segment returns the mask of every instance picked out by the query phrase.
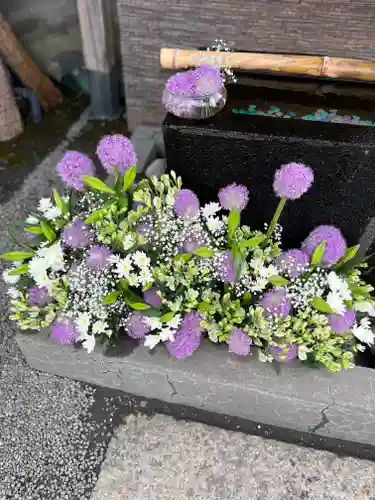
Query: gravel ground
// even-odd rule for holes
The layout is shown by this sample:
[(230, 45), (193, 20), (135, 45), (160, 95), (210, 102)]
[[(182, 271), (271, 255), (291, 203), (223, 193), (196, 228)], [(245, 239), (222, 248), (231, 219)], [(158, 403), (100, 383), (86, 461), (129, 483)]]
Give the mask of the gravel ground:
[(310, 449), (196, 423), (179, 421), (167, 416), (156, 415), (152, 418), (129, 416), (125, 425), (120, 427), (111, 442), (93, 495), (92, 500), (293, 500), (301, 499), (322, 500), (374, 500), (375, 476), (375, 465), (371, 462), (350, 458), (338, 457), (332, 453)]
[[(104, 455), (105, 449), (113, 428), (113, 423), (118, 407), (116, 399), (87, 385), (34, 371), (26, 365), (14, 342), (14, 335), (17, 329), (8, 319), (8, 303), (5, 284), (0, 281), (0, 319), (1, 323), (0, 344), (0, 500), (84, 500), (90, 498), (90, 491), (95, 484), (99, 467)], [(58, 184), (54, 167), (71, 140), (78, 135), (88, 120), (85, 112), (81, 118), (70, 130), (67, 137), (29, 176), (27, 180), (9, 201), (3, 204), (0, 211), (0, 251), (10, 248), (6, 228), (9, 221), (25, 216), (39, 198), (50, 194), (51, 186)]]

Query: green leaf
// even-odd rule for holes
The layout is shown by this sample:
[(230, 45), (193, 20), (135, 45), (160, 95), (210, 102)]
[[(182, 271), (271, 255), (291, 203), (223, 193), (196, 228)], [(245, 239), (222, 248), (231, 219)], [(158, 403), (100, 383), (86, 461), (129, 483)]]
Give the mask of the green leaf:
[(257, 247), (265, 240), (266, 236), (264, 235), (258, 235), (260, 236), (255, 236), (249, 239), (241, 241), (239, 244), (239, 247), (242, 248), (255, 248)]
[(43, 219), (40, 223), (41, 228), (44, 235), (49, 241), (55, 241), (57, 237), (57, 236), (51, 225), (47, 221), (43, 221)]
[(135, 180), (137, 171), (136, 169), (136, 165), (133, 165), (132, 167), (127, 170), (124, 176), (123, 183), (123, 191), (126, 191), (131, 187)]
[(25, 231), (34, 234), (39, 235), (43, 234), (43, 232), (40, 226), (28, 226), (30, 227), (25, 227)]
[(250, 292), (248, 291), (246, 291), (243, 296), (242, 299), (244, 303), (248, 305), (249, 304), (251, 303), (251, 299), (252, 297)]
[(326, 241), (324, 240), (316, 247), (312, 255), (311, 263), (312, 265), (316, 265), (320, 262), (324, 255), (326, 245)]
[(212, 249), (210, 249), (207, 247), (206, 247), (203, 246), (198, 248), (193, 251), (193, 254), (199, 257), (206, 258), (212, 257), (215, 253)]
[(111, 292), (104, 297), (103, 302), (106, 305), (110, 305), (117, 301), (118, 296), (119, 298), (120, 292), (118, 291), (114, 291), (112, 292)]
[(232, 240), (236, 229), (237, 229), (240, 223), (240, 214), (238, 210), (234, 209), (230, 211), (227, 224), (228, 224), (228, 236), (229, 240)]
[(118, 205), (120, 210), (125, 210), (128, 208), (129, 200), (128, 202), (128, 197), (125, 195), (121, 195), (119, 199)]
[(160, 317), (162, 313), (161, 312), (161, 311), (155, 308), (151, 307), (150, 308), (146, 310), (142, 313), (144, 316), (151, 317)]
[(191, 259), (192, 255), (191, 253), (179, 253), (173, 258), (176, 260), (184, 260), (182, 261), (186, 262)]
[(345, 264), (353, 259), (357, 253), (360, 247), (359, 243), (358, 245), (351, 247), (347, 248), (344, 255), (337, 263), (334, 267), (334, 269), (337, 269), (341, 267)]
[(163, 323), (166, 323), (173, 319), (173, 318), (175, 315), (176, 314), (172, 311), (169, 311), (160, 317), (160, 321)]
[(88, 224), (97, 222), (103, 218), (105, 214), (105, 210), (101, 209), (99, 209), (94, 211), (85, 219), (85, 223)]
[(91, 188), (95, 190), (106, 192), (112, 194), (116, 194), (115, 190), (106, 185), (104, 182), (99, 179), (95, 177), (89, 176), (85, 176), (86, 175), (82, 176), (82, 178), (87, 185)]
[(211, 306), (210, 305), (208, 302), (204, 301), (202, 301), (198, 306), (198, 310), (202, 312), (205, 312), (209, 310)]
[(281, 276), (277, 275), (274, 275), (269, 277), (269, 281), (275, 286), (284, 286), (288, 284), (289, 284), (289, 280)]
[(327, 313), (332, 313), (334, 312), (328, 304), (323, 298), (319, 297), (315, 297), (312, 301), (311, 303), (312, 307), (313, 307), (320, 312)]
[(114, 187), (115, 191), (116, 192), (119, 197), (121, 193), (121, 179), (118, 171), (117, 168), (114, 168), (115, 174), (115, 183)]
[(13, 252), (8, 252), (0, 255), (0, 258), (3, 259), (11, 261), (22, 261), (29, 258), (33, 257), (34, 253), (32, 252), (15, 251)]
[(66, 205), (55, 188), (53, 188), (53, 195), (56, 206), (61, 209), (62, 214), (65, 215), (67, 211), (67, 209)]
[(150, 306), (142, 302), (134, 302), (125, 297), (125, 300), (127, 304), (130, 307), (135, 310), (147, 310), (151, 307)]
[(24, 274), (28, 272), (28, 265), (29, 264), (25, 263), (21, 265), (9, 272), (8, 274), (13, 276), (14, 275), (20, 275)]
[(236, 280), (237, 281), (240, 276), (241, 276), (244, 263), (245, 262), (238, 245), (234, 245), (232, 248), (232, 255), (235, 272)]

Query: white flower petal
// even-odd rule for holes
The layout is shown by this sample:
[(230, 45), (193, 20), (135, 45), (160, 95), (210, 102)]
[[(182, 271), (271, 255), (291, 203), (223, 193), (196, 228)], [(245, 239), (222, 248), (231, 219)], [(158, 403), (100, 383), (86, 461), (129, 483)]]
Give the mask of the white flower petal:
[(145, 337), (144, 346), (151, 348), (149, 349), (152, 349), (159, 343), (161, 339), (159, 335), (148, 335)]
[(82, 346), (86, 349), (88, 353), (90, 353), (94, 350), (96, 342), (95, 336), (93, 335), (88, 335), (83, 338)]
[(371, 324), (369, 318), (364, 318), (360, 320), (360, 324), (355, 326), (352, 330), (353, 335), (360, 341), (369, 345), (373, 345), (375, 337), (373, 332), (371, 328)]
[(3, 273), (3, 279), (5, 283), (10, 284), (15, 284), (19, 281), (20, 277), (19, 275), (14, 276), (9, 274), (9, 272), (12, 270), (10, 269), (8, 270), (4, 270)]
[(345, 305), (342, 298), (341, 297), (337, 292), (330, 292), (327, 297), (327, 303), (336, 314), (343, 315), (345, 311)]
[(221, 207), (219, 203), (215, 202), (211, 202), (202, 207), (201, 212), (204, 218), (207, 218), (213, 216), (219, 211), (221, 210)]

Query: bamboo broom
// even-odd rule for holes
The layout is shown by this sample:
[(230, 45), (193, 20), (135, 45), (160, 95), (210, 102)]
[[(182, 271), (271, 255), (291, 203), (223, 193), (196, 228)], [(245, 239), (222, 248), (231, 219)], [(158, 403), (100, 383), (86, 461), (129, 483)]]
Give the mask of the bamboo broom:
[(55, 106), (61, 99), (61, 93), (47, 76), (43, 74), (25, 50), (18, 41), (9, 24), (0, 12), (0, 56), (2, 56), (9, 66), (19, 77), (25, 86), (34, 90), (39, 97), (42, 105), (45, 109)]
[(375, 81), (375, 62), (371, 61), (323, 56), (295, 55), (289, 55), (265, 53), (226, 52), (190, 50), (171, 48), (161, 48), (160, 53), (160, 63), (162, 68), (169, 69), (185, 69), (198, 66), (202, 64), (209, 64), (223, 68), (229, 68), (241, 70), (258, 71), (304, 76), (338, 78), (369, 81)]

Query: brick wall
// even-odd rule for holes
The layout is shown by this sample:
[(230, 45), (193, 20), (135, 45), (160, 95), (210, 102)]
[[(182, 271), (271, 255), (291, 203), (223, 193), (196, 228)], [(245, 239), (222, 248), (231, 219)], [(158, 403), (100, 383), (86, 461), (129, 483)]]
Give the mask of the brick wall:
[(233, 42), (237, 49), (274, 52), (284, 52), (375, 59), (375, 0), (156, 0), (117, 0), (120, 30), (123, 71), (125, 81), (129, 123), (131, 130), (140, 123), (159, 123), (164, 115), (161, 100), (163, 84), (170, 73), (161, 72), (159, 64), (159, 51), (161, 47), (193, 48), (208, 45), (217, 37)]

